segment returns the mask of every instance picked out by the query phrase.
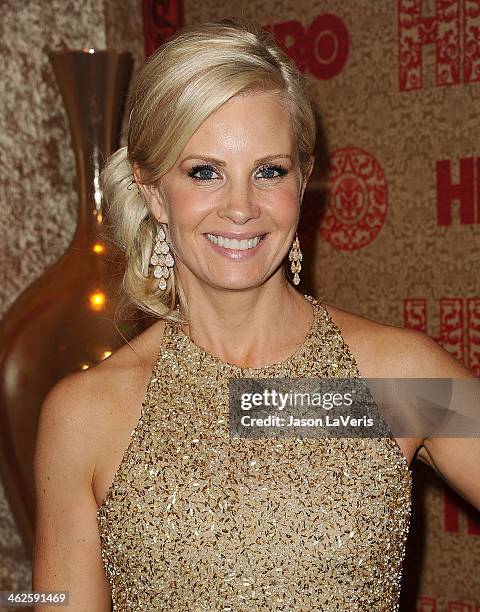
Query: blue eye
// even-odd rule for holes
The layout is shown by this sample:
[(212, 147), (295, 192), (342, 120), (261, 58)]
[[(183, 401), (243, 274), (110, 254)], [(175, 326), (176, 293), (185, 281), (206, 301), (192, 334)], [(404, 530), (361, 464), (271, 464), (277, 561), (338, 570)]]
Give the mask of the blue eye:
[[(217, 178), (211, 174), (216, 174), (215, 168), (208, 164), (203, 165), (196, 165), (188, 172), (188, 176), (197, 181), (209, 182)], [(288, 173), (288, 170), (281, 166), (277, 165), (263, 165), (257, 170), (265, 176), (259, 176), (258, 178), (266, 180), (275, 179), (284, 176)]]
[[(189, 176), (195, 180), (200, 181), (209, 181), (215, 177), (211, 177), (211, 173), (215, 173), (215, 169), (210, 165), (196, 165), (188, 172), (188, 176)], [(198, 173), (201, 176), (197, 176)]]
[[(276, 165), (264, 165), (259, 168), (259, 171), (265, 175), (259, 178), (272, 179), (282, 177), (280, 176), (285, 176), (288, 172), (284, 167)], [(278, 174), (273, 174), (276, 172)]]

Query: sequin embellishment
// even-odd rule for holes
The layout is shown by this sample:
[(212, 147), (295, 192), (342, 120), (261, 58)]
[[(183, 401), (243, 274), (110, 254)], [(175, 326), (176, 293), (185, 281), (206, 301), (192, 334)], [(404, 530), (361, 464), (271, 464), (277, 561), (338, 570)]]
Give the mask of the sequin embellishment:
[(114, 612), (155, 611), (181, 612), (331, 611), (386, 612), (398, 611), (402, 570), (411, 512), (412, 471), (394, 438), (248, 439), (228, 437), (228, 378), (233, 377), (360, 377), (355, 358), (324, 306), (308, 295), (315, 314), (309, 331), (301, 347), (285, 361), (261, 368), (244, 368), (226, 363), (203, 351), (173, 323), (167, 322), (138, 423), (97, 516), (104, 567), (111, 587)]

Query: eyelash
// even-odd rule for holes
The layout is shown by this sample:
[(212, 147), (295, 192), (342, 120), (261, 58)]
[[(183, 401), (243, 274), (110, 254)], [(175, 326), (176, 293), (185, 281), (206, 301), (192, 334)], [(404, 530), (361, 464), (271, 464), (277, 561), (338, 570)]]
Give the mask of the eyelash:
[[(194, 175), (201, 171), (207, 170), (213, 172), (217, 172), (213, 166), (206, 164), (208, 165), (197, 165), (193, 167), (187, 174), (194, 180), (200, 182), (209, 182), (216, 179), (208, 178), (201, 178)], [(281, 177), (285, 176), (288, 172), (288, 170), (282, 166), (278, 165), (262, 165), (259, 169), (260, 171), (271, 170), (275, 171), (279, 174), (277, 176), (269, 177), (263, 177), (263, 180), (270, 180)]]

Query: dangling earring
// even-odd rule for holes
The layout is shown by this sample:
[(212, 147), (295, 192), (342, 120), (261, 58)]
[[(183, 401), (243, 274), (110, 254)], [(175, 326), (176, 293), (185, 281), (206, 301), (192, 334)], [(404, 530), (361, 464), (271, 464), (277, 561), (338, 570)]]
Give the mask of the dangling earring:
[(291, 263), (291, 270), (294, 275), (293, 280), (294, 285), (298, 285), (300, 281), (299, 273), (301, 269), (301, 262), (303, 258), (300, 248), (298, 236), (297, 232), (289, 253), (289, 259)]
[(167, 285), (166, 279), (170, 277), (170, 269), (174, 264), (174, 260), (167, 242), (165, 231), (159, 223), (158, 227), (156, 240), (150, 260), (151, 265), (155, 266), (153, 274), (155, 278), (160, 279), (158, 285), (161, 290), (165, 290)]

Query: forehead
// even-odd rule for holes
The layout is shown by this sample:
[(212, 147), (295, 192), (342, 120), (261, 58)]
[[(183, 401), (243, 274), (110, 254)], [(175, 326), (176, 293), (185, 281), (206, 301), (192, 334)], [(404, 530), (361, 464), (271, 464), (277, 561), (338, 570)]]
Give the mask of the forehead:
[(292, 152), (293, 146), (293, 133), (290, 113), (278, 96), (272, 93), (250, 93), (244, 94), (238, 94), (230, 99), (207, 118), (203, 124), (197, 129), (185, 147), (184, 152), (194, 150), (200, 152), (199, 147), (208, 149), (209, 154), (215, 151), (221, 152), (225, 155), (229, 153), (251, 153), (257, 157), (277, 153), (285, 153)]

